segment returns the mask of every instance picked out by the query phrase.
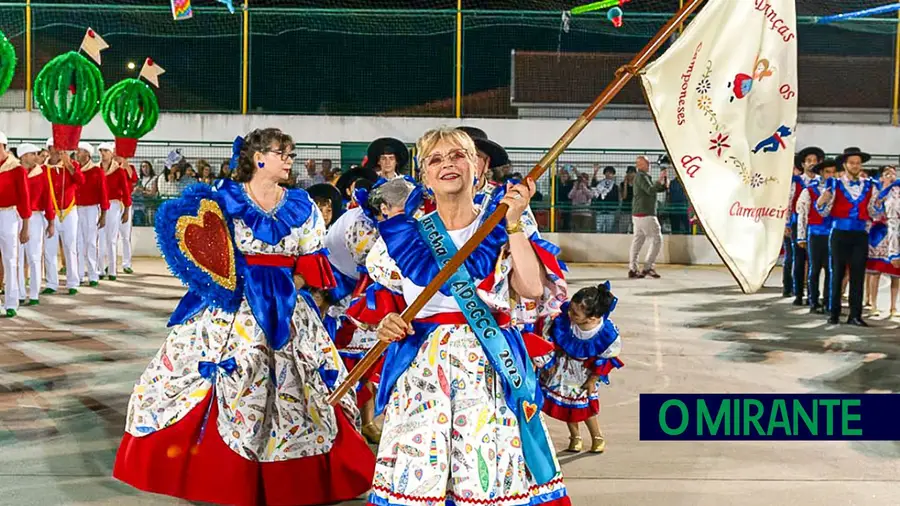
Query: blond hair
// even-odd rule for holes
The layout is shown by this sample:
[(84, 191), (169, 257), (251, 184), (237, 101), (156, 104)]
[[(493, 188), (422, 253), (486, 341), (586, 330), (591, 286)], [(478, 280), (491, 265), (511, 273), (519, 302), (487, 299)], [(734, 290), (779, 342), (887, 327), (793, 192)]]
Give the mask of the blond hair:
[(416, 155), (420, 168), (422, 168), (422, 160), (432, 153), (436, 145), (442, 141), (455, 145), (464, 150), (468, 159), (473, 166), (476, 164), (477, 151), (474, 143), (471, 137), (464, 132), (455, 128), (447, 127), (440, 127), (426, 132), (419, 138), (416, 144)]

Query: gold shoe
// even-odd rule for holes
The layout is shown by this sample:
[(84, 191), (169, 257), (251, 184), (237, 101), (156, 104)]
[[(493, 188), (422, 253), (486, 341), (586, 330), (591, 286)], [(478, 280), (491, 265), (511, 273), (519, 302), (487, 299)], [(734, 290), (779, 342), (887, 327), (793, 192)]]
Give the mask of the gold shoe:
[(592, 444), (590, 452), (593, 453), (603, 453), (605, 449), (606, 443), (604, 438), (601, 434), (601, 436), (596, 436), (592, 438)]
[(570, 437), (570, 442), (568, 447), (566, 451), (571, 452), (581, 452), (583, 449), (583, 439), (579, 436), (574, 437)]
[(375, 422), (370, 422), (362, 427), (361, 434), (368, 440), (370, 444), (376, 445), (380, 444), (380, 441), (382, 434), (381, 430), (373, 423)]
[(878, 309), (874, 309), (870, 311), (869, 316), (872, 317), (879, 317), (881, 314), (879, 310)]

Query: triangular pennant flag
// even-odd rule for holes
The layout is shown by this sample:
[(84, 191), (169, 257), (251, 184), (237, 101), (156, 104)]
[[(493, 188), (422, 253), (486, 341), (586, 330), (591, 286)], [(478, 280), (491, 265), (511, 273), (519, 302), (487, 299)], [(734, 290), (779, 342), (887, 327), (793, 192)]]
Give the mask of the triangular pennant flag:
[(165, 70), (148, 57), (145, 62), (140, 72), (139, 77), (142, 77), (156, 87), (159, 88), (158, 76), (166, 72)]
[(228, 8), (229, 12), (233, 14), (235, 11), (232, 0), (218, 0), (218, 2), (223, 4)]
[(88, 28), (79, 49), (84, 51), (89, 56), (99, 65), (101, 64), (101, 51), (107, 49), (109, 46), (102, 37), (91, 28)]
[(190, 0), (171, 0), (171, 3), (173, 15), (175, 21), (190, 19), (193, 14)]
[(797, 27), (794, 1), (772, 2), (719, 0), (708, 2), (670, 49), (645, 69), (641, 81), (659, 131), (676, 171), (707, 236), (745, 293), (754, 293), (762, 286), (777, 260), (792, 213), (789, 197), (795, 147), (797, 114)]

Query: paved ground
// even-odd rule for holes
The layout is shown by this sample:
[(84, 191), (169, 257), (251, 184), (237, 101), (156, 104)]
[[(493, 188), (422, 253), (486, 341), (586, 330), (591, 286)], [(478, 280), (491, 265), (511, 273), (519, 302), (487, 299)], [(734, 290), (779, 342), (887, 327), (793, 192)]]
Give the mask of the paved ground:
[[(780, 297), (780, 271), (773, 272), (768, 288), (755, 295), (742, 295), (724, 269), (697, 267), (662, 267), (662, 280), (626, 280), (622, 266), (572, 266), (571, 279), (576, 287), (609, 279), (621, 301), (614, 315), (624, 335), (626, 368), (613, 373), (611, 386), (604, 391), (601, 421), (609, 442), (605, 455), (561, 456), (567, 484), (575, 506), (640, 505), (900, 505), (900, 443), (644, 443), (638, 440), (638, 393), (660, 392), (900, 392), (900, 334), (897, 323), (873, 320), (874, 328), (831, 327)], [(0, 322), (0, 505), (171, 505), (187, 503), (137, 492), (111, 479), (110, 470), (124, 422), (126, 404), (133, 382), (166, 337), (165, 322), (183, 292), (158, 259), (136, 262), (138, 274), (82, 290), (78, 297), (58, 296), (45, 298), (39, 307), (23, 309), (19, 318)], [(567, 445), (566, 426), (551, 420), (551, 430), (558, 449)], [(886, 286), (879, 299), (886, 305)]]

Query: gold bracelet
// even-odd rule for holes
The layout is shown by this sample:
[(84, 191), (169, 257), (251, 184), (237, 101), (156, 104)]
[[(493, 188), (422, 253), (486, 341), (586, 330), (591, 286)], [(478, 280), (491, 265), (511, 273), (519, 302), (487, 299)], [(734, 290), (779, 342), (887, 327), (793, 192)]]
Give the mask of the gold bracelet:
[(524, 226), (521, 221), (517, 221), (516, 223), (511, 226), (507, 223), (506, 230), (508, 234), (508, 235), (515, 234), (515, 233), (524, 232)]

